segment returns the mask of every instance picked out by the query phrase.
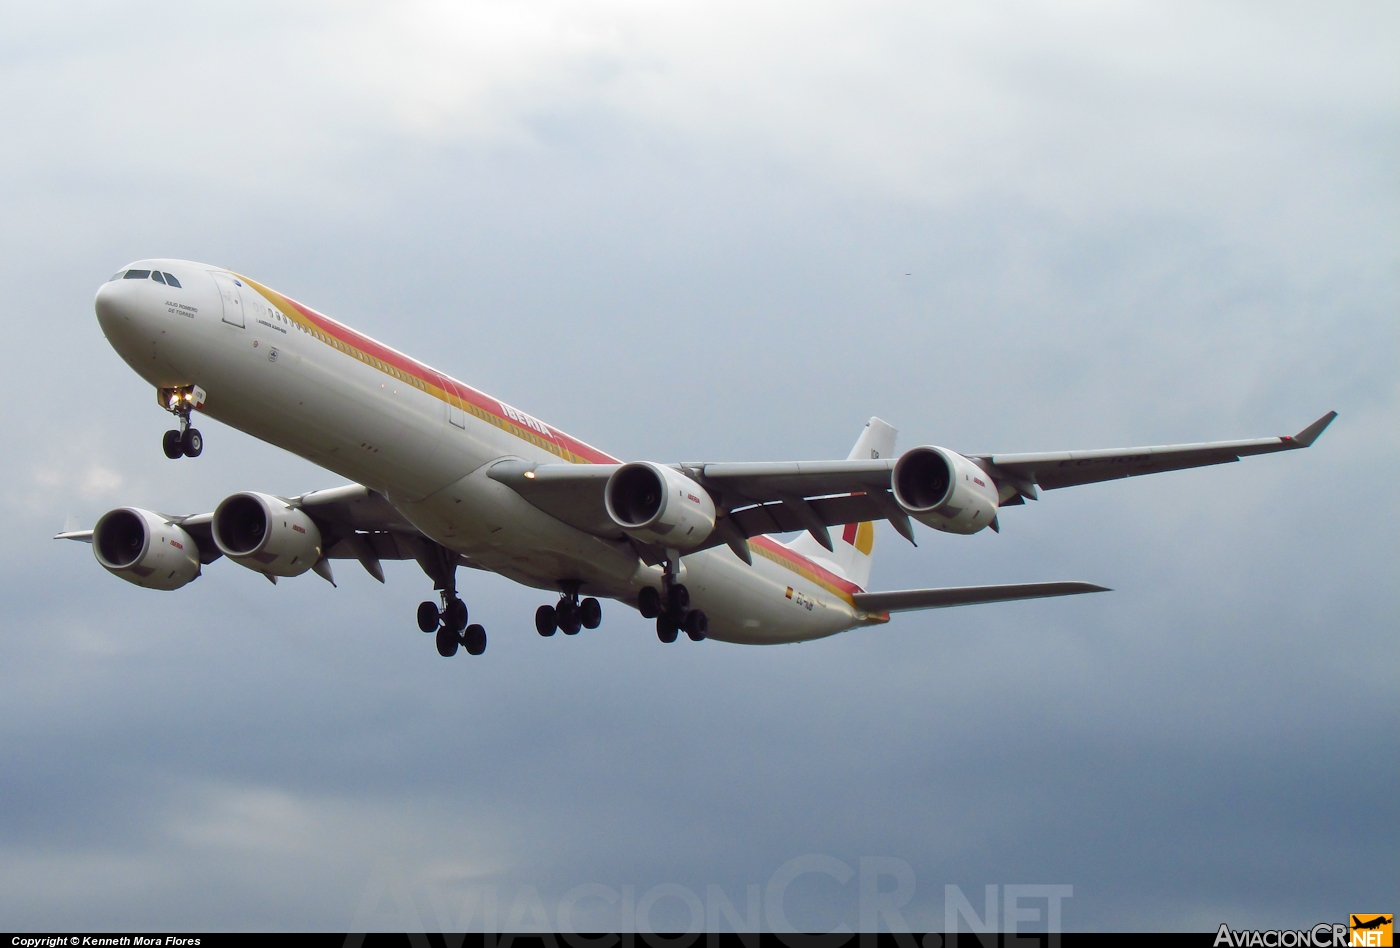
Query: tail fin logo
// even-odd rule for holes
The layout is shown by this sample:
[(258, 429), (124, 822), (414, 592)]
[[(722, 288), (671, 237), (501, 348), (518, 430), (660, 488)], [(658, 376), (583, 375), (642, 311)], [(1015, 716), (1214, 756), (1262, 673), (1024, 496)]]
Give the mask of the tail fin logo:
[(873, 548), (874, 532), (873, 522), (864, 522), (857, 524), (846, 524), (843, 531), (842, 540), (846, 543), (855, 547), (857, 551), (865, 555), (870, 555)]

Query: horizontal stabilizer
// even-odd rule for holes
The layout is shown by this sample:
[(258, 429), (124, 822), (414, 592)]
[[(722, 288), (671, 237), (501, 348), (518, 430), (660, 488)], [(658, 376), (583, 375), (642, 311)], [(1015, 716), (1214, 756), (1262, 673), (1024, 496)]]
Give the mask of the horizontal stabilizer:
[(1047, 582), (1039, 583), (956, 587), (878, 592), (856, 593), (853, 598), (856, 607), (865, 612), (890, 612), (929, 609), (983, 603), (1073, 595), (1109, 591), (1106, 587), (1080, 582)]
[(53, 539), (67, 539), (90, 543), (92, 542), (93, 531), (90, 529), (86, 530), (65, 531), (54, 536)]

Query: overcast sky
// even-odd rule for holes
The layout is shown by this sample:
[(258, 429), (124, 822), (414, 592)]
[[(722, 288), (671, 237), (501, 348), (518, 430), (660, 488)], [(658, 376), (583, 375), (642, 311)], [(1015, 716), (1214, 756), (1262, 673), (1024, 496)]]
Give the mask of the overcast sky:
[[(683, 925), (713, 884), (738, 906), (794, 858), (800, 867), (909, 866), (908, 923), (941, 928), (949, 884), (982, 910), (984, 885), (1073, 885), (1062, 914), (1069, 930), (1302, 926), (1396, 906), (1398, 829), (1397, 362), (1400, 17), (1394, 4), (1176, 3), (300, 3), (10, 3), (0, 32), (0, 242), (11, 369), (3, 375), (0, 679), (0, 917), (14, 929), (170, 928), (329, 929), (408, 922), (439, 930), (495, 890), (501, 925), (575, 892), (577, 924), (624, 925), (622, 903), (650, 894), (652, 925)], [(842, 458), (871, 414), (899, 427), (901, 448), (930, 442), (969, 452), (1103, 447), (1291, 434), (1331, 408), (1341, 416), (1311, 451), (1054, 493), (1003, 514), (1001, 535), (920, 535), (917, 550), (881, 525), (874, 588), (1072, 579), (1114, 587), (1110, 595), (927, 612), (802, 646), (659, 645), (648, 622), (610, 603), (601, 630), (542, 641), (530, 623), (543, 595), (486, 575), (463, 576), (465, 598), (492, 638), (485, 657), (442, 660), (412, 618), (431, 585), (413, 564), (390, 564), (382, 588), (352, 563), (337, 563), (338, 590), (311, 575), (276, 585), (223, 560), (178, 593), (142, 591), (102, 572), (86, 546), (49, 540), (70, 516), (86, 527), (113, 505), (202, 512), (236, 489), (295, 494), (342, 479), (206, 419), (203, 457), (169, 463), (158, 445), (169, 418), (101, 336), (90, 301), (110, 272), (147, 255), (190, 258), (240, 270), (628, 460)], [(858, 926), (858, 883), (809, 871), (789, 888), (781, 912), (800, 929)]]

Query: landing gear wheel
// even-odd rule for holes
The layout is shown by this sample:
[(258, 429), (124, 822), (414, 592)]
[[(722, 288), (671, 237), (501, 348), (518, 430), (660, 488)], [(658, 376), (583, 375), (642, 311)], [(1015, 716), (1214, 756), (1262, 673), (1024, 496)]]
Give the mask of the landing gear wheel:
[(555, 609), (558, 627), (565, 635), (576, 635), (581, 628), (580, 607), (562, 601)]
[(557, 628), (556, 610), (552, 606), (543, 605), (537, 609), (535, 616), (535, 626), (537, 631), (541, 636), (548, 637), (553, 635)]
[(443, 620), (446, 628), (455, 633), (460, 633), (468, 624), (468, 611), (464, 602), (457, 598), (452, 598), (447, 602), (443, 612)]
[(638, 609), (643, 618), (652, 619), (660, 615), (662, 611), (662, 604), (659, 592), (654, 587), (644, 587), (638, 594)]
[(182, 444), (182, 435), (180, 431), (176, 429), (170, 429), (164, 435), (162, 441), (162, 448), (168, 459), (178, 459), (184, 455), (184, 448)]
[(591, 630), (596, 628), (600, 625), (602, 616), (601, 607), (597, 599), (589, 597), (583, 600), (579, 605), (579, 615), (583, 627)]
[(690, 596), (687, 588), (681, 584), (675, 584), (670, 587), (669, 604), (669, 611), (675, 616), (680, 617), (684, 615), (690, 604)]
[(678, 628), (676, 623), (667, 615), (657, 616), (656, 623), (657, 634), (660, 641), (667, 644), (673, 643), (677, 640), (678, 634)]
[(472, 624), (467, 627), (461, 636), (462, 643), (468, 653), (474, 656), (482, 654), (486, 650), (487, 641), (486, 630), (479, 624)]
[(417, 625), (423, 633), (432, 633), (439, 627), (440, 615), (437, 605), (430, 601), (423, 601), (417, 609)]
[(436, 646), (439, 654), (446, 658), (455, 655), (461, 643), (458, 634), (445, 626), (438, 629), (436, 637)]
[(696, 609), (687, 613), (684, 623), (684, 630), (690, 639), (697, 642), (706, 638), (708, 627), (707, 617), (703, 611)]
[(191, 458), (198, 457), (202, 452), (203, 442), (201, 433), (196, 429), (191, 427), (186, 429), (180, 437), (181, 446), (184, 455)]

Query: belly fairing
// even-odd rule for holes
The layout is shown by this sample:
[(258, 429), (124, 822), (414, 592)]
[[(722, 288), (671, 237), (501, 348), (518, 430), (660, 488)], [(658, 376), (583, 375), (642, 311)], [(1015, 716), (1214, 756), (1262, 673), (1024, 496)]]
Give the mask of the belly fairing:
[(705, 611), (709, 621), (709, 637), (721, 641), (748, 644), (780, 644), (812, 640), (841, 632), (858, 624), (853, 610), (847, 603), (803, 577), (757, 556), (751, 568), (726, 548), (716, 548), (687, 558), (686, 584), (692, 595), (692, 605)]
[(436, 542), (467, 557), (474, 564), (534, 587), (558, 589), (561, 581), (581, 581), (584, 593), (626, 599), (638, 561), (634, 550), (624, 542), (607, 540), (570, 527), (531, 505), (511, 489), (487, 476), (488, 463), (443, 489), (423, 499), (408, 498), (390, 488), (388, 499), (412, 524)]

